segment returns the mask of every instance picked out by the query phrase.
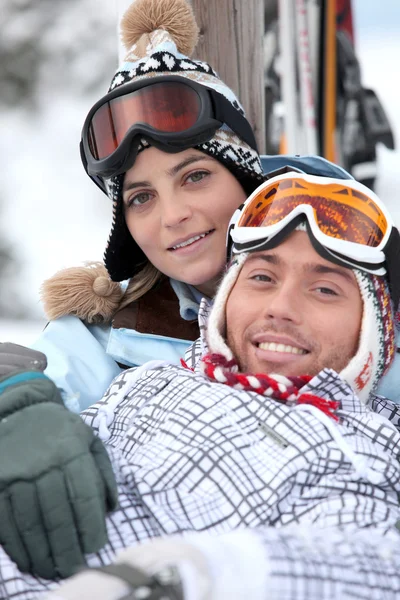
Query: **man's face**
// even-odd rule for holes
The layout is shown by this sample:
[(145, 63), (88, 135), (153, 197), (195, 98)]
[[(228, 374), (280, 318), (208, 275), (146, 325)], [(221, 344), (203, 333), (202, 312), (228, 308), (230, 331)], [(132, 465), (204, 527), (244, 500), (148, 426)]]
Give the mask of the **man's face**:
[(288, 376), (317, 374), (321, 369), (328, 367), (340, 373), (357, 351), (362, 315), (362, 300), (354, 273), (349, 269), (338, 266), (320, 257), (313, 248), (306, 232), (296, 230), (280, 245), (274, 249), (250, 254), (244, 265), (228, 299), (226, 308), (227, 342), (239, 363), (242, 371), (257, 373), (280, 374)]

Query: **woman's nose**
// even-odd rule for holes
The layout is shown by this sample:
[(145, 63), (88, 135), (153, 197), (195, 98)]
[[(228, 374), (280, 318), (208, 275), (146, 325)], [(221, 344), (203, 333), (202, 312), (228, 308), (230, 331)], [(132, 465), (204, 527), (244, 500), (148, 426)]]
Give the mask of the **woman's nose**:
[(178, 198), (176, 195), (172, 194), (163, 198), (160, 204), (161, 208), (161, 222), (164, 227), (169, 228), (177, 227), (185, 221), (191, 218), (192, 212), (190, 205), (184, 199)]

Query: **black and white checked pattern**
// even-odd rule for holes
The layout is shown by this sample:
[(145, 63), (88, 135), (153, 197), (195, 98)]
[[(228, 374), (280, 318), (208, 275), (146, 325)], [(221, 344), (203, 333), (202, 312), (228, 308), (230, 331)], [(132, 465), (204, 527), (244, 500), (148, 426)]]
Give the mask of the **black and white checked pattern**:
[[(267, 545), (278, 536), (281, 555), (278, 572), (292, 579), (299, 590), (308, 590), (305, 571), (300, 571), (301, 555), (294, 555), (285, 533), (286, 526), (301, 524), (313, 536), (321, 530), (343, 529), (348, 537), (365, 527), (378, 539), (384, 538), (400, 518), (399, 497), (400, 489), (399, 432), (388, 420), (361, 404), (347, 385), (333, 371), (324, 370), (307, 385), (309, 392), (326, 394), (341, 401), (341, 425), (328, 420), (328, 427), (315, 407), (292, 408), (250, 392), (233, 390), (227, 386), (210, 382), (201, 375), (180, 367), (169, 365), (142, 372), (138, 380), (135, 369), (125, 371), (113, 382), (103, 400), (83, 413), (84, 421), (97, 429), (99, 409), (113, 402), (117, 394), (121, 397), (109, 426), (108, 446), (119, 486), (120, 508), (108, 517), (109, 544), (100, 552), (87, 558), (91, 566), (110, 563), (118, 550), (159, 535), (206, 531), (214, 534), (223, 533), (240, 527), (257, 528)], [(0, 557), (0, 575), (3, 598), (34, 599), (39, 592), (50, 589), (51, 584), (20, 573), (3, 553)], [(312, 567), (319, 576), (324, 572), (324, 565)], [(293, 543), (298, 549), (303, 542), (294, 536)], [(303, 592), (292, 598), (308, 598)], [(281, 538), (274, 530), (283, 527)]]
[(399, 537), (397, 532), (388, 533), (384, 538), (374, 531), (364, 530), (348, 533), (345, 528), (326, 530), (311, 529), (300, 526), (295, 526), (281, 529), (261, 528), (254, 532), (261, 540), (265, 548), (264, 565), (269, 568), (266, 588), (260, 598), (267, 600), (299, 599), (310, 600), (385, 600), (398, 600), (400, 596), (400, 575)]

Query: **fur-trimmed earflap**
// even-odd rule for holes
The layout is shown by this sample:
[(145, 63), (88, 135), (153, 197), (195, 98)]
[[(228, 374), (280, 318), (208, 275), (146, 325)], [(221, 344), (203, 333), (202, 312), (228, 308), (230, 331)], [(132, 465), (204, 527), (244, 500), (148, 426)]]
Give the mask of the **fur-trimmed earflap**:
[(167, 31), (173, 39), (179, 52), (188, 56), (191, 55), (197, 43), (199, 31), (192, 9), (186, 0), (135, 0), (127, 10), (121, 22), (121, 38), (124, 45), (128, 51), (135, 44), (137, 44), (142, 35), (149, 34), (158, 29), (162, 29)]
[(41, 297), (45, 313), (50, 321), (67, 315), (73, 315), (89, 323), (102, 323), (111, 321), (119, 306), (124, 293), (119, 283), (111, 281), (103, 264), (98, 262), (90, 262), (81, 267), (74, 267), (61, 270), (42, 284), (41, 289)]

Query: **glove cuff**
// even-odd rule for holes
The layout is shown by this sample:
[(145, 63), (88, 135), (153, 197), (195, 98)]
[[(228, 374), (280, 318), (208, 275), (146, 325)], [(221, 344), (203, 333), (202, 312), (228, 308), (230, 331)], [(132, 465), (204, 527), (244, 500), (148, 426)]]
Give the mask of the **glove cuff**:
[(39, 371), (44, 372), (47, 366), (47, 358), (42, 352), (26, 347), (12, 343), (7, 342), (5, 343), (0, 343), (0, 377), (9, 376), (15, 373), (26, 371)]
[(0, 378), (0, 418), (4, 418), (17, 411), (35, 404), (49, 402), (54, 402), (63, 405), (59, 391), (53, 382), (47, 376), (40, 372), (34, 371), (22, 371), (11, 376)]

